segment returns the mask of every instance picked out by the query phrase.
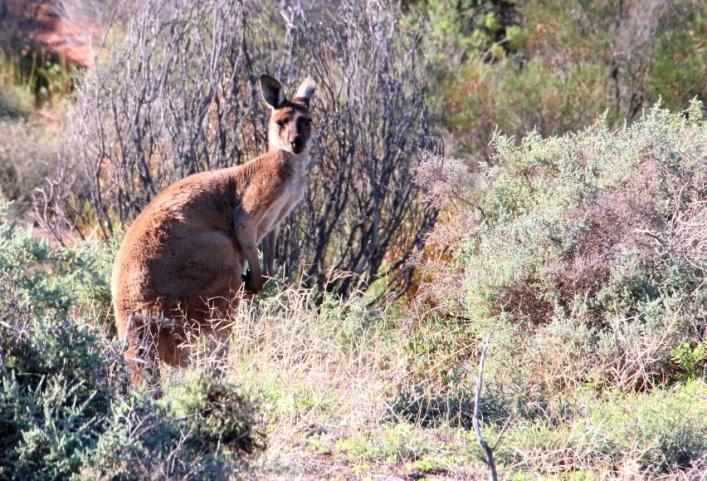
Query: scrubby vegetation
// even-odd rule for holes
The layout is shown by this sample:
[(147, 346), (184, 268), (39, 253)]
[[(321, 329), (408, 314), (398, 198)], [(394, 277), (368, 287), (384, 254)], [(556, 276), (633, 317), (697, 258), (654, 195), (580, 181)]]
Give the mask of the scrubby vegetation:
[[(395, 4), (351, 0), (294, 6), (224, 0), (120, 2), (110, 19), (91, 1), (71, 0), (62, 10), (110, 26), (97, 65), (38, 103), (32, 77), (22, 78), (11, 54), (0, 65), (0, 198), (0, 240), (0, 479), (48, 479), (480, 479), (488, 474), (472, 425), (479, 356), (488, 338), (481, 406), (481, 433), (492, 447), (502, 480), (703, 479), (707, 468), (707, 127), (705, 120), (705, 8), (701, 1), (420, 1)], [(255, 77), (266, 70), (291, 83), (310, 71), (320, 80), (320, 95), (314, 102), (318, 130), (309, 198), (286, 228), (278, 247), (279, 279), (256, 298), (238, 304), (226, 366), (215, 371), (209, 351), (196, 349), (189, 369), (163, 371), (161, 399), (129, 386), (112, 318), (109, 285), (111, 264), (126, 225), (162, 187), (189, 173), (243, 162), (264, 149), (264, 113), (258, 104)]]
[[(488, 185), (484, 192), (446, 191), (460, 205), (452, 222), (433, 235), (429, 261), (421, 268), (424, 278), (416, 299), (433, 306), (437, 321), (424, 326), (423, 350), (427, 355), (420, 364), (420, 381), (430, 383), (428, 365), (445, 366), (432, 380), (437, 391), (442, 386), (459, 399), (459, 386), (473, 386), (467, 362), (477, 349), (480, 334), (494, 331), (488, 368), (492, 423), (513, 419), (507, 440), (516, 463), (532, 465), (534, 455), (553, 465), (583, 466), (632, 462), (650, 472), (704, 459), (704, 414), (689, 411), (705, 396), (703, 380), (678, 390), (685, 404), (673, 406), (669, 394), (658, 394), (662, 388), (705, 377), (705, 234), (707, 217), (705, 170), (706, 134), (701, 105), (695, 104), (683, 114), (672, 114), (656, 106), (631, 126), (612, 131), (601, 121), (583, 131), (547, 139), (532, 134), (517, 144), (502, 136), (495, 138), (496, 165), (487, 171)], [(431, 158), (421, 169), (428, 184), (446, 180), (443, 160)], [(614, 406), (622, 395), (633, 396), (634, 407), (644, 402), (653, 407), (630, 413)], [(597, 444), (579, 447), (572, 444), (584, 430)], [(660, 432), (681, 432), (666, 444)], [(443, 333), (450, 320), (458, 330), (452, 335)], [(430, 410), (423, 405), (413, 414), (428, 415)], [(630, 438), (624, 438), (622, 422), (629, 426)], [(460, 230), (460, 236), (448, 236), (448, 229)], [(608, 426), (619, 431), (595, 434)], [(430, 332), (436, 332), (434, 342), (429, 341)]]
[(440, 101), (446, 110), (445, 121), (454, 134), (455, 148), (467, 156), (481, 160), (493, 153), (489, 143), (497, 127), (506, 134), (520, 137), (534, 130), (543, 135), (554, 135), (583, 128), (605, 113), (611, 125), (619, 125), (626, 119), (633, 120), (646, 108), (661, 99), (672, 109), (685, 109), (694, 96), (706, 100), (705, 71), (705, 39), (707, 35), (707, 8), (703, 2), (695, 0), (662, 1), (656, 0), (618, 2), (610, 0), (521, 2), (490, 0), (427, 0), (413, 3), (413, 17), (429, 19), (428, 49), (443, 84)]
[[(494, 140), (497, 166), (486, 172), (492, 181), (481, 199), (467, 201), (477, 208), (457, 215), (471, 226), (451, 251), (455, 257), (440, 271), (435, 263), (429, 270), (430, 286), (422, 286), (433, 302), (459, 311), (479, 323), (479, 328), (494, 326), (499, 332), (500, 362), (512, 383), (557, 392), (591, 383), (596, 388), (645, 389), (695, 369), (674, 359), (673, 353), (687, 342), (701, 338), (705, 317), (705, 243), (707, 182), (704, 165), (707, 148), (701, 105), (696, 103), (682, 116), (654, 107), (632, 126), (613, 131), (601, 122), (580, 132), (546, 139), (530, 134), (518, 144), (501, 135)], [(546, 356), (554, 361), (546, 371)], [(693, 346), (700, 353), (704, 348), (698, 343)]]
[(109, 300), (106, 287), (109, 249), (93, 244), (83, 244), (70, 249), (55, 249), (29, 232), (7, 222), (4, 209), (0, 226), (0, 363), (0, 445), (3, 455), (0, 479), (171, 479), (175, 477), (194, 479), (226, 479), (247, 467), (249, 455), (264, 446), (259, 418), (249, 395), (229, 384), (203, 378), (193, 379), (158, 402), (142, 392), (129, 392), (119, 344), (105, 336), (101, 319), (105, 319)]

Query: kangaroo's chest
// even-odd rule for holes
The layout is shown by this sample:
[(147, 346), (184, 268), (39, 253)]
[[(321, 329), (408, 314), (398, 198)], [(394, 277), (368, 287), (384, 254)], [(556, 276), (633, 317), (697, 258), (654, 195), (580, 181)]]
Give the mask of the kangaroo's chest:
[(305, 178), (293, 178), (290, 182), (286, 183), (278, 196), (266, 210), (258, 227), (258, 234), (259, 240), (270, 232), (277, 228), (303, 198), (306, 192), (306, 185)]

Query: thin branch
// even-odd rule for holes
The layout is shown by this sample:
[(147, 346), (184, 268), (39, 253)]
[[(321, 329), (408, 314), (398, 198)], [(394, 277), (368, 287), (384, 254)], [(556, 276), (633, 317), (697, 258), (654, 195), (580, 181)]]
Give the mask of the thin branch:
[(494, 448), (491, 448), (481, 434), (480, 421), (480, 402), (483, 383), (483, 372), (486, 354), (488, 349), (492, 333), (490, 333), (485, 341), (480, 358), (479, 365), (479, 370), (475, 392), (473, 418), (472, 420), (477, 439), (479, 443), (486, 453), (486, 463), (489, 468), (489, 479), (492, 481), (497, 481), (498, 477), (495, 461), (493, 455)]

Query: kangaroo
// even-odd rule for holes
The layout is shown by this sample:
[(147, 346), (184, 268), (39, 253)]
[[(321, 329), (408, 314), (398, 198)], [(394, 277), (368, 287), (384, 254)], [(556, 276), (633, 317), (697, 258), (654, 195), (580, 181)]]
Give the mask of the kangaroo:
[[(155, 382), (160, 360), (175, 367), (188, 364), (189, 348), (186, 341), (198, 335), (212, 334), (224, 344), (231, 330), (219, 326), (219, 320), (226, 319), (243, 291), (255, 296), (261, 289), (272, 270), (274, 250), (278, 227), (305, 195), (309, 162), (308, 145), (312, 132), (312, 120), (309, 107), (317, 86), (311, 78), (304, 80), (291, 101), (286, 99), (280, 81), (263, 74), (260, 79), (261, 95), (271, 109), (268, 131), (269, 148), (266, 153), (240, 166), (194, 174), (172, 184), (153, 199), (129, 227), (114, 262), (111, 287), (118, 335), (128, 345), (124, 354), (132, 383)], [(262, 240), (264, 248), (264, 269), (260, 269), (257, 247)]]

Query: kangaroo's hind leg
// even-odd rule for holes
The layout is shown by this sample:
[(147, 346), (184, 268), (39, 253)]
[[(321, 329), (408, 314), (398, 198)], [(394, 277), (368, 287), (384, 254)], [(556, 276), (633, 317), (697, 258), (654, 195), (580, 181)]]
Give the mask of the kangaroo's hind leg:
[(208, 365), (219, 366), (219, 371), (225, 370), (226, 360), (234, 309), (242, 295), (242, 282), (241, 278), (244, 268), (244, 259), (237, 242), (223, 232), (211, 230), (206, 232), (196, 233), (190, 239), (190, 243), (195, 247), (190, 254), (181, 277), (183, 281), (180, 303), (185, 314), (186, 332), (190, 342), (199, 339), (200, 349), (191, 355), (200, 364), (205, 361)]
[(159, 387), (160, 373), (156, 334), (156, 326), (160, 321), (157, 316), (142, 313), (128, 314), (125, 336), (127, 347), (124, 354), (131, 383), (136, 387), (144, 383), (153, 390)]

